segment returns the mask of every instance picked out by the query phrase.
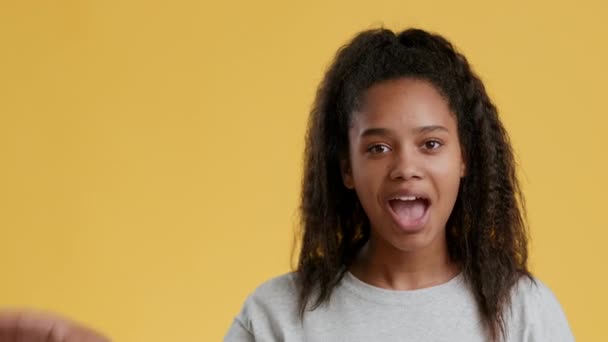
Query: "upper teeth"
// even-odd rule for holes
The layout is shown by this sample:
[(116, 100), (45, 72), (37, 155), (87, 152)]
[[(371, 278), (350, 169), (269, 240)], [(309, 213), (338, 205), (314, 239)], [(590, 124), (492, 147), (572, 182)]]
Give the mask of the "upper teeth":
[(414, 196), (399, 196), (401, 197), (396, 197), (393, 199), (397, 199), (403, 201), (410, 201), (418, 199), (418, 197)]

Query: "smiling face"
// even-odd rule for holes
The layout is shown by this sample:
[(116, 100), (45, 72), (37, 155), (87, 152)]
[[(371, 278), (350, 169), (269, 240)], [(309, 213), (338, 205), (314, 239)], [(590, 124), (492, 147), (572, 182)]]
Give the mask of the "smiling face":
[(376, 83), (364, 93), (362, 105), (358, 112), (353, 113), (353, 118), (349, 133), (349, 161), (342, 161), (342, 174), (345, 186), (354, 189), (371, 223), (370, 242), (383, 249), (388, 248), (394, 251), (413, 252), (424, 250), (447, 249), (445, 238), (445, 226), (456, 201), (461, 178), (465, 173), (465, 165), (461, 152), (455, 116), (450, 110), (447, 102), (429, 82), (406, 78)]

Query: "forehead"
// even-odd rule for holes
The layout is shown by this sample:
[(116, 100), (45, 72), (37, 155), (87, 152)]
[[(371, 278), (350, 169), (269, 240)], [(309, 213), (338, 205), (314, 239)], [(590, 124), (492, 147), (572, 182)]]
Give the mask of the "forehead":
[(352, 128), (364, 129), (370, 126), (377, 126), (395, 129), (402, 127), (440, 125), (455, 129), (456, 124), (454, 115), (450, 109), (447, 101), (429, 81), (406, 78), (400, 79), (380, 82), (367, 89), (363, 95), (360, 109), (354, 114)]

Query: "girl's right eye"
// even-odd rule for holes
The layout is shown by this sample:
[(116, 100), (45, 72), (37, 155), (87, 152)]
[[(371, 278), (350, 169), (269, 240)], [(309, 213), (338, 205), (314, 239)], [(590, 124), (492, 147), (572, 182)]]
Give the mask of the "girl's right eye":
[(376, 144), (371, 146), (366, 150), (370, 153), (375, 154), (380, 154), (388, 152), (390, 149), (389, 147), (383, 144)]

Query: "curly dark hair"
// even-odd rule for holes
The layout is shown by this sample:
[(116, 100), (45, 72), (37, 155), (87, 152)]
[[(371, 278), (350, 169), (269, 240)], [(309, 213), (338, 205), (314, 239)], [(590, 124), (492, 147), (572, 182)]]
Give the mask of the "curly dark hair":
[(445, 231), (450, 259), (461, 267), (464, 277), (471, 287), (491, 340), (500, 340), (505, 334), (505, 312), (510, 304), (511, 291), (521, 276), (533, 278), (527, 268), (527, 227), (525, 221), (525, 203), (517, 180), (515, 160), (507, 133), (500, 120), (495, 106), (490, 99), (481, 80), (472, 70), (467, 60), (450, 42), (440, 35), (413, 28), (397, 33), (384, 28), (362, 31), (346, 45), (341, 47), (319, 86), (309, 120), (306, 141), (301, 201), (302, 238), (297, 270), (300, 310), (302, 317), (307, 309), (313, 310), (330, 298), (332, 292), (370, 236), (370, 223), (354, 192), (344, 187), (340, 170), (340, 160), (347, 158), (349, 149), (348, 131), (352, 114), (358, 109), (363, 92), (376, 83), (399, 78), (411, 78), (430, 82), (445, 98), (456, 117), (460, 142), (468, 172), (461, 183), (454, 208), (447, 222)]

